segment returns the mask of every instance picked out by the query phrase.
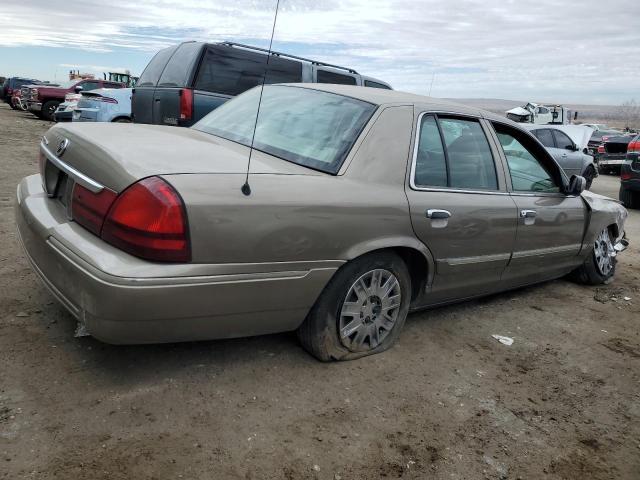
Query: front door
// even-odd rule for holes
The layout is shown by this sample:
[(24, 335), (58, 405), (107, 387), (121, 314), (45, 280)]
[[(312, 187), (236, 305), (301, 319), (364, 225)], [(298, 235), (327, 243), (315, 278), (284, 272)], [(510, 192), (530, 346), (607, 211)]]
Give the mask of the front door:
[(509, 172), (511, 196), (518, 209), (518, 222), (515, 246), (511, 260), (503, 276), (506, 286), (514, 286), (536, 282), (559, 276), (569, 271), (580, 263), (579, 254), (584, 233), (586, 208), (580, 196), (571, 196), (563, 193), (565, 180), (557, 164), (552, 161), (545, 149), (523, 132), (510, 126), (499, 123), (494, 123), (498, 141), (502, 148)]
[(424, 114), (419, 117), (419, 126), (407, 193), (414, 231), (430, 250), (436, 265), (433, 284), (423, 303), (430, 304), (444, 302), (454, 298), (469, 297), (493, 291), (498, 287), (502, 273), (509, 261), (515, 240), (517, 217), (515, 204), (506, 191), (504, 173), (496, 151), (488, 144), (486, 126), (477, 118)]

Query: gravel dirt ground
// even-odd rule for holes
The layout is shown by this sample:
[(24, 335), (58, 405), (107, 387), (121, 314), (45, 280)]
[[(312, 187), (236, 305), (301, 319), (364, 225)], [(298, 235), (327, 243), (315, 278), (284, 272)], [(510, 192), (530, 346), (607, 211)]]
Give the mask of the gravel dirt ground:
[[(346, 363), (320, 364), (302, 350), (293, 334), (221, 341), (152, 346), (110, 346), (89, 338), (73, 338), (75, 322), (42, 285), (29, 266), (18, 243), (12, 211), (18, 179), (37, 171), (37, 143), (50, 124), (1, 104), (0, 109), (0, 387), (0, 479), (282, 479), (374, 479), (378, 478), (433, 479), (639, 479), (640, 471), (640, 211), (631, 211), (626, 228), (632, 245), (621, 257), (615, 282), (597, 289), (560, 280), (466, 303), (411, 315), (397, 346), (382, 354)], [(594, 182), (594, 191), (617, 197), (618, 177), (604, 176)], [(510, 347), (491, 338), (492, 333), (515, 338)]]

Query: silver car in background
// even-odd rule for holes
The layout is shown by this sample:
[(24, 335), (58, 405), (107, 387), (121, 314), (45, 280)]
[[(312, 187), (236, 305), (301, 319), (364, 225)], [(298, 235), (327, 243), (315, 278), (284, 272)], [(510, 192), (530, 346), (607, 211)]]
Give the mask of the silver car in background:
[(73, 112), (73, 122), (116, 122), (127, 123), (131, 122), (131, 106), (132, 88), (124, 88), (118, 89), (104, 88), (81, 93), (81, 96)]
[[(624, 222), (628, 212), (616, 201), (584, 191), (585, 179), (579, 176), (568, 177), (536, 138), (513, 122), (480, 110), (390, 90), (334, 85), (291, 84), (257, 87), (223, 104), (189, 129), (152, 125), (90, 124), (60, 124), (47, 131), (41, 145), (41, 173), (24, 178), (18, 186), (15, 211), (20, 237), (34, 269), (53, 293), (93, 336), (110, 343), (143, 343), (225, 338), (297, 330), (302, 346), (322, 361), (350, 359), (388, 349), (395, 342), (410, 311), (464, 300), (568, 275), (587, 284), (609, 283), (615, 274), (617, 254), (625, 249)], [(262, 100), (255, 130), (258, 101)]]

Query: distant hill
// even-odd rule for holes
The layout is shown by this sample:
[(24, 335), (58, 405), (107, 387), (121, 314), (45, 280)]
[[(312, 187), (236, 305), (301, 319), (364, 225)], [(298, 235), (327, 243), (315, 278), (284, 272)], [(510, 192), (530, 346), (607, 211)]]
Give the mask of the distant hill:
[[(576, 104), (565, 103), (563, 105), (578, 113), (578, 122), (583, 123), (606, 123), (613, 127), (621, 127), (624, 125), (623, 120), (620, 114), (620, 106), (616, 105), (598, 105)], [(460, 98), (446, 98), (446, 100), (487, 110), (497, 114), (504, 115), (504, 112), (518, 106), (526, 105), (527, 101), (523, 101), (500, 99)], [(548, 104), (553, 103), (541, 101), (535, 103)]]

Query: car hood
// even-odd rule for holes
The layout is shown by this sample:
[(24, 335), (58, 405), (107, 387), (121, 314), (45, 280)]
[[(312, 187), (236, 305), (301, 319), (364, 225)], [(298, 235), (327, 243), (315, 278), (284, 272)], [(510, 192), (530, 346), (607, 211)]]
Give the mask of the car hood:
[[(134, 182), (146, 177), (156, 175), (189, 174), (205, 173), (246, 174), (249, 152), (248, 147), (192, 129), (167, 126), (88, 122), (84, 123), (58, 124), (50, 129), (45, 135), (49, 150), (55, 154), (58, 146), (66, 138), (70, 141), (60, 159), (85, 175), (115, 191), (119, 192)], [(254, 150), (251, 162), (251, 174), (321, 175), (315, 171)]]

